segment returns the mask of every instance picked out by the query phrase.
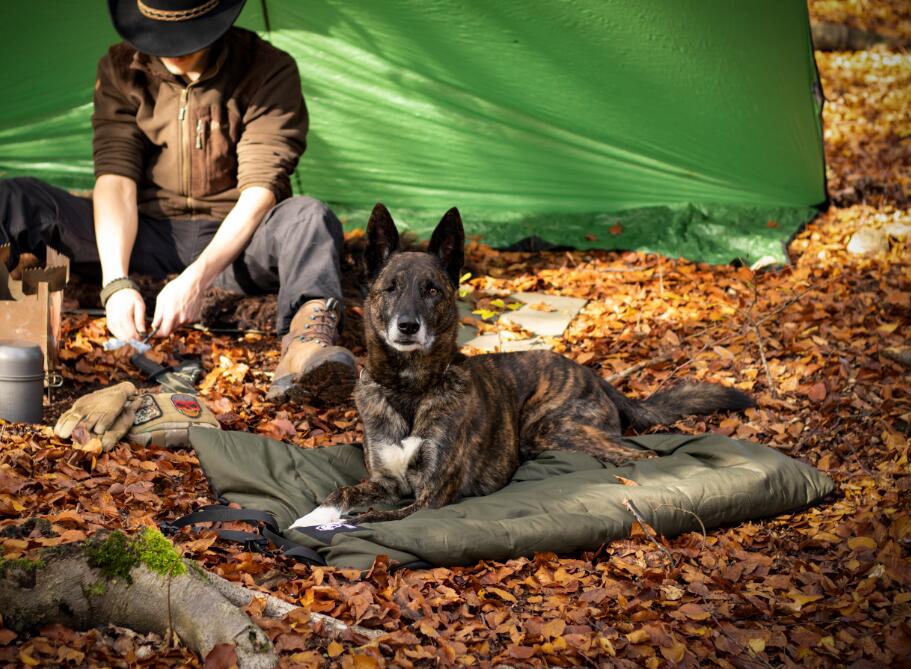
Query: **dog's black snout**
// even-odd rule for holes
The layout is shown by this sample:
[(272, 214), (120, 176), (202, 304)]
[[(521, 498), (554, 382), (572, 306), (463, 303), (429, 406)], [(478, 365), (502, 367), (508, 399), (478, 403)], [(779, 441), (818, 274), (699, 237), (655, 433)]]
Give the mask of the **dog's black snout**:
[(418, 321), (410, 318), (400, 318), (398, 321), (397, 326), (400, 332), (407, 335), (412, 335), (418, 332), (420, 325)]

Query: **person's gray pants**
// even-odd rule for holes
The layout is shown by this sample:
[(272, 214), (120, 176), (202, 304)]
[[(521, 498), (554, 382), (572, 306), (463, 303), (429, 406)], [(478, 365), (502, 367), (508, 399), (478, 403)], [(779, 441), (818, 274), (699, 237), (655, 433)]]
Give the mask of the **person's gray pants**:
[[(277, 332), (284, 335), (298, 307), (308, 299), (333, 297), (341, 301), (340, 268), (339, 261), (343, 242), (342, 225), (328, 206), (314, 198), (300, 196), (284, 200), (269, 211), (241, 256), (217, 278), (215, 286), (250, 295), (277, 292)], [(75, 270), (88, 269), (97, 276), (99, 260), (94, 231), (92, 202), (33, 178), (0, 179), (0, 244), (11, 243), (11, 265), (15, 267), (20, 253), (28, 252), (42, 257), (47, 245), (70, 257)], [(220, 222), (155, 219), (140, 215), (137, 235), (130, 261), (130, 272), (159, 278), (178, 273), (199, 256), (216, 232)]]

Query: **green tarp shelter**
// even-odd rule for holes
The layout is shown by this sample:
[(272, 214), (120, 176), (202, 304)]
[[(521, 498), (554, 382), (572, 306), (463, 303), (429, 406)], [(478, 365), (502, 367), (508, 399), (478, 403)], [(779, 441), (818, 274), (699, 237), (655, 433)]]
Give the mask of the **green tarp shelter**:
[[(248, 0), (239, 23), (260, 33), (297, 59), (312, 118), (310, 146), (293, 180), (296, 190), (332, 202), (350, 227), (363, 226), (374, 202), (384, 201), (400, 221), (424, 236), (446, 208), (460, 206), (469, 232), (496, 246), (531, 236), (574, 247), (635, 248), (715, 262), (772, 255), (782, 259), (782, 245), (826, 200), (818, 86), (805, 3), (781, 0), (767, 2), (600, 0), (519, 0), (501, 3), (449, 0)], [(0, 107), (0, 176), (34, 175), (68, 188), (91, 188), (90, 115), (95, 63), (116, 38), (103, 1), (34, 0), (0, 3), (3, 103)]]

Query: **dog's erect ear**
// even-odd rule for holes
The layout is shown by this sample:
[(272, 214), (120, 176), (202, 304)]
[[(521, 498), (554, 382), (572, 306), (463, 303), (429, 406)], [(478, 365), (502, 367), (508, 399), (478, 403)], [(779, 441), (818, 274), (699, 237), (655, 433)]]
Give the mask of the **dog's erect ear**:
[(460, 214), (457, 208), (453, 207), (444, 215), (434, 231), (428, 248), (428, 252), (437, 256), (441, 260), (454, 287), (458, 288), (461, 270), (464, 262), (464, 232)]
[(377, 203), (372, 212), (367, 227), (367, 244), (365, 255), (368, 277), (370, 281), (374, 280), (391, 257), (399, 248), (399, 235), (393, 220), (387, 208), (381, 203)]

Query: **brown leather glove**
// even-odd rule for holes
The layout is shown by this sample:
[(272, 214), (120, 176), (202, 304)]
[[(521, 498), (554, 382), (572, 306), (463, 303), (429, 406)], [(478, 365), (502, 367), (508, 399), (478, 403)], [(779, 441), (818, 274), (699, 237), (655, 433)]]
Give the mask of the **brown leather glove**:
[(206, 427), (219, 429), (220, 425), (214, 415), (197, 396), (185, 393), (158, 393), (158, 394), (139, 395), (132, 426), (125, 438), (128, 442), (139, 445), (151, 444), (159, 447), (176, 448), (189, 446), (189, 429), (193, 427)]
[(129, 431), (133, 424), (133, 414), (129, 405), (136, 392), (135, 386), (130, 382), (123, 382), (115, 386), (97, 391), (76, 400), (72, 407), (61, 415), (54, 428), (55, 435), (62, 438), (69, 438), (80, 424), (91, 435), (100, 437), (103, 450), (109, 450)]

